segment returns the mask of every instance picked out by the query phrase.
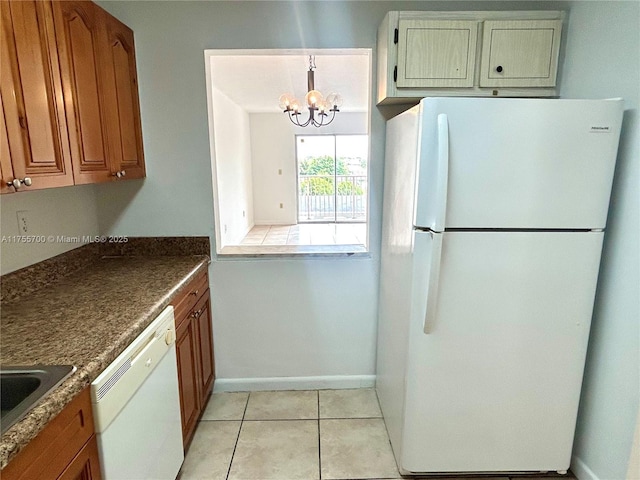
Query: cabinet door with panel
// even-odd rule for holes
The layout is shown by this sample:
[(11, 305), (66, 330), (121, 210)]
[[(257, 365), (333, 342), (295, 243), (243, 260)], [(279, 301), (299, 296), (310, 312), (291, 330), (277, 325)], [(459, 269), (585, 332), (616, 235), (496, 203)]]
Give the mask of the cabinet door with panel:
[(212, 327), (210, 300), (210, 293), (208, 288), (194, 308), (195, 312), (194, 316), (198, 326), (199, 348), (199, 359), (200, 363), (199, 367), (199, 378), (200, 402), (203, 409), (208, 399), (215, 376)]
[(562, 20), (503, 20), (499, 21), (484, 21), (484, 28), (481, 67), (480, 86), (491, 87), (550, 87), (555, 86), (562, 25)]
[(205, 408), (212, 389), (215, 376), (210, 294), (208, 286), (208, 276), (205, 272), (196, 277), (173, 302), (176, 325), (176, 346), (178, 362), (178, 379), (180, 396), (183, 437), (183, 444), (186, 452), (194, 433), (197, 422)]
[(112, 16), (106, 16), (107, 40), (105, 46), (105, 58), (106, 64), (110, 71), (108, 90), (113, 101), (109, 103), (107, 111), (111, 140), (110, 147), (113, 153), (114, 171), (127, 178), (145, 178), (145, 170), (137, 80), (137, 74), (133, 31)]
[(191, 316), (181, 321), (177, 318), (176, 321), (178, 326), (176, 332), (176, 349), (178, 369), (178, 377), (181, 411), (183, 443), (185, 450), (195, 429), (200, 413), (199, 376), (199, 359), (197, 353), (198, 348), (197, 335), (197, 325), (191, 321)]
[[(4, 2), (0, 3), (2, 21), (2, 34), (0, 84), (6, 134), (12, 169), (11, 173), (5, 171), (4, 164), (2, 171), (4, 185), (16, 179), (20, 182), (13, 187), (35, 189), (73, 185), (73, 175), (67, 126), (51, 2), (36, 1)], [(4, 177), (11, 174), (14, 178)]]
[(98, 448), (95, 434), (84, 446), (80, 452), (76, 456), (72, 462), (60, 476), (57, 480), (101, 480), (101, 475)]
[(57, 40), (59, 49), (67, 115), (69, 120), (71, 145), (75, 184), (96, 183), (111, 180), (112, 173), (109, 156), (105, 110), (109, 99), (105, 96), (107, 73), (105, 69), (104, 48), (106, 41), (106, 29), (103, 11), (91, 2), (85, 1), (53, 2), (55, 23), (58, 34)]
[[(0, 193), (8, 193), (14, 191), (14, 188), (11, 183), (14, 179), (11, 161), (11, 156), (9, 144), (8, 133), (6, 126), (5, 119), (4, 105), (1, 94), (0, 97), (0, 167)], [(0, 70), (4, 67), (0, 66)]]
[(414, 88), (431, 87), (471, 87), (474, 83), (474, 72), (477, 36), (477, 21), (399, 19), (398, 30), (398, 55), (397, 86)]
[(2, 471), (2, 480), (45, 480), (56, 479), (73, 480), (77, 479), (90, 480), (101, 480), (101, 473), (93, 420), (90, 387), (86, 387), (83, 391), (74, 398), (57, 416), (53, 418), (39, 434), (12, 459)]

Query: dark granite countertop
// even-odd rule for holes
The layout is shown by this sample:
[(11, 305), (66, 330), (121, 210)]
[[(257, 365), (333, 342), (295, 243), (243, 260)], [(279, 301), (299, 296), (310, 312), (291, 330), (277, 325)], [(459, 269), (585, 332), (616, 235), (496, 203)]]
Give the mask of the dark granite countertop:
[(0, 363), (4, 366), (71, 364), (77, 366), (77, 371), (46, 397), (24, 418), (4, 433), (0, 440), (0, 468), (4, 468), (13, 457), (25, 446), (80, 392), (87, 386), (117, 357), (196, 275), (207, 268), (209, 257), (205, 255), (186, 255), (182, 256), (146, 256), (97, 258), (82, 268), (36, 290), (25, 297), (2, 302), (0, 330)]

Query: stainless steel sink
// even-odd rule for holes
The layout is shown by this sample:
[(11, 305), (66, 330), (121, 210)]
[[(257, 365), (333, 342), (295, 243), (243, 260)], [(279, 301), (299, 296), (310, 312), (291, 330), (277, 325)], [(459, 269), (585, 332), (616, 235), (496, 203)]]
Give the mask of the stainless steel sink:
[(1, 433), (3, 433), (28, 413), (41, 399), (65, 380), (76, 368), (70, 365), (42, 366), (38, 365), (31, 367), (0, 367), (0, 417)]

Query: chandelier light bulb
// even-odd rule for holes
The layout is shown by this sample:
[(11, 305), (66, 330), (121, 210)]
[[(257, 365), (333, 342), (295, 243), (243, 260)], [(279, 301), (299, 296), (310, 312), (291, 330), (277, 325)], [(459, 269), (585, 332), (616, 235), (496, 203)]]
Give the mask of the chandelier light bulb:
[(336, 108), (336, 109), (342, 106), (343, 102), (342, 96), (340, 94), (334, 93), (330, 93), (327, 97), (326, 101), (328, 106), (331, 108)]
[(311, 90), (306, 94), (305, 99), (306, 104), (310, 107), (315, 107), (319, 104), (323, 102), (323, 96), (320, 91), (315, 90)]
[(295, 100), (294, 96), (288, 93), (285, 93), (279, 97), (279, 108), (285, 111), (291, 109), (291, 104), (296, 103)]

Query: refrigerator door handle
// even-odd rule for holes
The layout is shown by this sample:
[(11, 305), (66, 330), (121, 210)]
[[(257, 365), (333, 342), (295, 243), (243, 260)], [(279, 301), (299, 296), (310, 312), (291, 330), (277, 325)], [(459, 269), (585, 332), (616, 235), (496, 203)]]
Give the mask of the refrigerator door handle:
[(430, 232), (432, 238), (431, 249), (431, 261), (427, 289), (425, 316), (423, 327), (424, 333), (428, 334), (432, 333), (435, 323), (437, 312), (438, 293), (439, 289), (442, 250), (443, 234)]
[(449, 131), (448, 118), (446, 114), (439, 114), (437, 118), (438, 151), (437, 182), (436, 209), (434, 231), (443, 232), (445, 228), (445, 223), (447, 199), (449, 160)]

